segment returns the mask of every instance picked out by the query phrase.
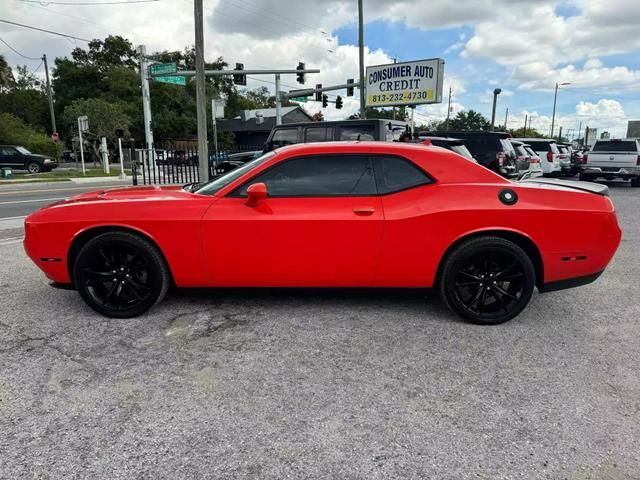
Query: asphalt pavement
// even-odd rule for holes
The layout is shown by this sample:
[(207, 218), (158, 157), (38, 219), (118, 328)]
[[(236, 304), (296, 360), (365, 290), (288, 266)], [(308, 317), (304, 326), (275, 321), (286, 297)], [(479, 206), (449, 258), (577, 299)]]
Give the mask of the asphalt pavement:
[(614, 185), (611, 190), (625, 238), (610, 267), (596, 283), (572, 290), (534, 295), (531, 305), (515, 320), (492, 328), (466, 324), (445, 309), (437, 297), (414, 291), (179, 290), (143, 317), (113, 321), (96, 315), (83, 304), (76, 292), (52, 289), (16, 242), (0, 246), (0, 478), (154, 478), (278, 479), (289, 478), (388, 479), (520, 479), (621, 480), (640, 478), (640, 306), (640, 221), (640, 190)]

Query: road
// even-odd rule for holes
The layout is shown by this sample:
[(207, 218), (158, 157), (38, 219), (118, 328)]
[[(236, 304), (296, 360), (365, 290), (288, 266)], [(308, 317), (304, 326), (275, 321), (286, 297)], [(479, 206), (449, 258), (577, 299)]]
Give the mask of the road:
[(0, 478), (82, 478), (103, 479), (158, 478), (274, 479), (295, 478), (386, 479), (638, 479), (640, 470), (640, 334), (638, 329), (640, 288), (640, 190), (616, 186), (611, 192), (625, 237), (611, 265), (595, 283), (577, 289), (534, 295), (530, 306), (513, 321), (492, 328), (469, 325), (450, 313), (435, 296), (414, 292), (383, 291), (179, 290), (142, 317), (123, 320), (102, 318), (88, 309), (74, 291), (51, 289), (43, 274), (26, 257), (20, 243), (0, 246)]
[(9, 184), (0, 186), (0, 230), (2, 230), (2, 225), (7, 225), (7, 219), (15, 220), (22, 218), (37, 209), (61, 199), (67, 198), (80, 193), (103, 188), (110, 188), (123, 185), (123, 183), (118, 181), (105, 182), (85, 184), (77, 184), (69, 182), (52, 182), (45, 185), (36, 183), (26, 184)]

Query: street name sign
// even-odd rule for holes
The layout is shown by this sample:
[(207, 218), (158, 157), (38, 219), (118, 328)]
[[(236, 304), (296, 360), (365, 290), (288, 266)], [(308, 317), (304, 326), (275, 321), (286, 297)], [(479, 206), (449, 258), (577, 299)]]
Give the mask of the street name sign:
[(167, 63), (163, 64), (157, 63), (159, 64), (151, 64), (149, 68), (150, 74), (153, 76), (159, 75), (163, 75), (177, 72), (177, 63)]
[(444, 64), (444, 59), (429, 59), (367, 67), (365, 80), (366, 94), (366, 107), (372, 107), (442, 103)]
[(177, 85), (186, 86), (186, 77), (182, 76), (155, 76), (154, 75), (153, 80), (163, 83), (165, 83)]

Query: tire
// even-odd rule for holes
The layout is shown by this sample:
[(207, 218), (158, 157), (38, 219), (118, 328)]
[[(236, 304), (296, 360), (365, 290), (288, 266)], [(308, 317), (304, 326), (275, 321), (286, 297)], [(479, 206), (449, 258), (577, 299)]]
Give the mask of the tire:
[(80, 250), (73, 265), (73, 277), (75, 285), (80, 295), (90, 308), (105, 316), (115, 318), (129, 318), (139, 316), (160, 302), (166, 294), (170, 283), (170, 273), (165, 261), (157, 247), (146, 239), (135, 234), (124, 232), (110, 232), (99, 235), (88, 241)]
[(580, 173), (579, 178), (580, 182), (581, 181), (593, 182), (595, 178), (596, 177), (592, 174), (590, 174)]
[(43, 170), (40, 164), (36, 162), (29, 162), (27, 165), (27, 170), (30, 174), (34, 174), (39, 173)]
[(518, 315), (529, 303), (535, 286), (535, 271), (531, 260), (524, 250), (514, 243), (499, 237), (487, 236), (470, 239), (457, 246), (445, 259), (440, 276), (440, 292), (444, 301), (450, 309), (469, 322), (482, 325), (496, 325), (510, 320)]
[(640, 177), (636, 177), (631, 179), (631, 187), (638, 188), (636, 187), (640, 187)]

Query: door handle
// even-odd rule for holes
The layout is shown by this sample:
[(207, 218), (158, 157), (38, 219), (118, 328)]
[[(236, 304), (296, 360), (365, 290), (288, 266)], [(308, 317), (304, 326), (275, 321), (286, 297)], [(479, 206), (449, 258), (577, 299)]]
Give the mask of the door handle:
[(375, 208), (373, 207), (356, 207), (352, 210), (356, 215), (360, 215), (364, 216), (367, 215), (371, 215), (375, 212)]

